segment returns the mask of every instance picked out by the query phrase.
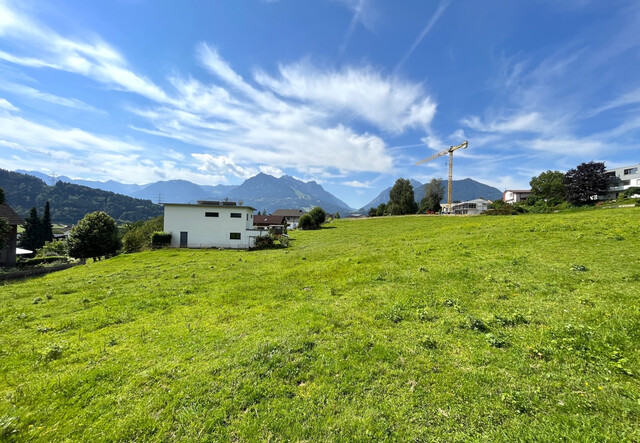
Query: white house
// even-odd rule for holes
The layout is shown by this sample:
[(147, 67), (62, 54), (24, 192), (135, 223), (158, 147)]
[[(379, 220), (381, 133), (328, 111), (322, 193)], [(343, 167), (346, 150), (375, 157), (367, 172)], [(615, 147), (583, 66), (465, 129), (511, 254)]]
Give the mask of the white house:
[(607, 199), (615, 199), (626, 190), (633, 187), (640, 187), (640, 164), (636, 165), (628, 166), (618, 168), (610, 169), (605, 172), (605, 174), (608, 180), (608, 188), (605, 197)]
[(503, 194), (503, 200), (505, 203), (512, 204), (522, 201), (524, 201), (532, 194), (532, 190), (505, 190)]
[(195, 204), (164, 203), (164, 231), (171, 233), (171, 247), (192, 248), (215, 248), (248, 249), (254, 245), (255, 238), (267, 234), (264, 230), (254, 229), (253, 218), (254, 208), (247, 206), (237, 206), (235, 202), (199, 201)]
[(486, 200), (482, 198), (475, 199), (459, 203), (452, 204), (452, 213), (458, 215), (476, 215), (485, 212), (488, 208), (490, 201)]

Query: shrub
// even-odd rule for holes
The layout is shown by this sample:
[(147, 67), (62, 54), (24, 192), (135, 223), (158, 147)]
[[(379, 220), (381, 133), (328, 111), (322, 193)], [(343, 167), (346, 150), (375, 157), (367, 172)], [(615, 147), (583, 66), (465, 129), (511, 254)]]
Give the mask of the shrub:
[(21, 260), (15, 264), (19, 267), (27, 267), (36, 266), (44, 264), (48, 264), (56, 262), (67, 262), (68, 258), (65, 256), (47, 256), (43, 257), (38, 257), (30, 259)]
[(300, 219), (298, 225), (298, 229), (305, 230), (316, 229), (317, 227), (314, 222), (313, 218), (309, 214), (305, 214), (300, 217)]
[(152, 234), (151, 240), (153, 246), (160, 247), (170, 245), (172, 236), (171, 233), (159, 231), (157, 231)]
[(95, 258), (108, 255), (115, 254), (121, 246), (121, 241), (119, 237), (117, 224), (114, 219), (104, 212), (100, 211), (96, 211), (85, 216), (72, 230), (68, 240), (69, 250), (69, 255), (75, 258)]
[(255, 240), (253, 248), (256, 249), (266, 249), (273, 246), (274, 243), (273, 238), (271, 235), (264, 235), (266, 236), (262, 236), (255, 238)]
[(42, 248), (38, 249), (36, 255), (37, 257), (60, 256), (64, 256), (68, 255), (68, 246), (66, 240), (53, 240), (51, 241), (47, 241)]
[(309, 213), (313, 221), (313, 222), (317, 228), (320, 228), (322, 224), (326, 221), (326, 212), (320, 207), (314, 207)]

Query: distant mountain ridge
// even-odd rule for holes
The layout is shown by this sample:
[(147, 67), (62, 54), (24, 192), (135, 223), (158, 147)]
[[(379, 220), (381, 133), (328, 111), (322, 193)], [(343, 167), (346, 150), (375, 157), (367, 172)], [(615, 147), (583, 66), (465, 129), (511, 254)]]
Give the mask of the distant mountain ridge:
[(304, 182), (287, 175), (278, 178), (262, 173), (248, 179), (240, 185), (222, 185), (212, 186), (200, 185), (184, 180), (160, 181), (144, 185), (134, 185), (122, 184), (111, 180), (106, 182), (71, 179), (65, 176), (53, 177), (34, 171), (21, 171), (21, 173), (36, 177), (47, 183), (58, 181), (92, 187), (98, 189), (121, 193), (130, 197), (158, 202), (185, 203), (194, 203), (198, 200), (222, 200), (227, 199), (245, 204), (270, 213), (278, 209), (298, 209), (309, 210), (316, 206), (320, 206), (330, 213), (339, 213), (343, 216), (351, 212), (353, 208), (327, 191), (315, 181)]
[[(481, 197), (491, 200), (501, 199), (504, 195), (499, 189), (479, 182), (469, 178), (459, 180), (453, 180), (452, 185), (452, 201), (466, 201)], [(389, 192), (393, 187), (389, 187), (383, 191), (373, 200), (358, 211), (362, 212), (366, 212), (372, 207), (376, 207), (383, 203), (388, 203), (389, 199)], [(427, 184), (422, 184), (415, 180), (410, 180), (414, 190), (414, 199), (419, 203), (425, 195)], [(444, 198), (442, 202), (446, 202), (447, 196), (447, 182), (443, 180), (443, 185), (445, 189)]]

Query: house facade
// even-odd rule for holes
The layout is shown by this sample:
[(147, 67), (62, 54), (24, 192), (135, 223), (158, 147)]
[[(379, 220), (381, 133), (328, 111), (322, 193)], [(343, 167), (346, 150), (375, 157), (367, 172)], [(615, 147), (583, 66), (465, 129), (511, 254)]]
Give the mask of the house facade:
[(532, 195), (532, 190), (505, 190), (503, 194), (503, 200), (505, 203), (512, 204), (522, 201), (525, 201), (528, 197)]
[(271, 215), (276, 216), (284, 216), (287, 222), (288, 226), (292, 229), (296, 229), (298, 225), (301, 216), (307, 213), (302, 210), (298, 209), (278, 209)]
[(6, 244), (4, 249), (0, 250), (0, 266), (7, 267), (14, 266), (16, 262), (17, 236), (17, 227), (24, 224), (24, 220), (7, 204), (0, 204), (0, 218), (7, 219), (10, 229), (9, 233), (6, 239)]
[(214, 248), (237, 249), (248, 249), (254, 246), (256, 237), (267, 235), (267, 231), (254, 228), (253, 221), (255, 208), (247, 206), (239, 206), (234, 202), (198, 201), (197, 204), (188, 204), (168, 203), (164, 204), (164, 231), (171, 233), (171, 247), (180, 248)]
[(457, 215), (476, 215), (485, 212), (488, 208), (490, 201), (480, 198), (467, 201), (453, 204), (451, 213)]
[(637, 165), (628, 166), (606, 170), (605, 174), (608, 180), (608, 188), (604, 199), (613, 200), (626, 190), (633, 187), (640, 187), (640, 164), (635, 164)]

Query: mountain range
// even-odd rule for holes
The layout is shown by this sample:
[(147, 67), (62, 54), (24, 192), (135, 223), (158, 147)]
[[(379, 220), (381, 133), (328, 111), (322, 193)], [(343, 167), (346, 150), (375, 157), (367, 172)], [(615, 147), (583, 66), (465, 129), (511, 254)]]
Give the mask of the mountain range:
[[(222, 185), (212, 186), (200, 185), (184, 180), (160, 181), (144, 185), (134, 184), (125, 184), (110, 180), (105, 182), (73, 179), (65, 176), (52, 177), (39, 172), (19, 170), (15, 173), (26, 174), (37, 178), (49, 185), (54, 184), (58, 181), (118, 194), (122, 194), (133, 198), (160, 203), (164, 202), (179, 203), (194, 203), (198, 200), (231, 200), (253, 207), (262, 212), (273, 213), (276, 209), (293, 208), (307, 210), (319, 205), (329, 213), (338, 213), (343, 216), (353, 213), (354, 209), (346, 203), (327, 191), (315, 181), (305, 182), (286, 175), (277, 178), (267, 174), (261, 173), (244, 181), (241, 185)], [(482, 197), (492, 200), (502, 198), (502, 191), (468, 178), (453, 181), (453, 199), (462, 201)], [(372, 207), (376, 207), (381, 203), (388, 203), (390, 187), (383, 191), (374, 199), (356, 212), (365, 213)], [(426, 184), (411, 179), (414, 189), (415, 198), (418, 203), (425, 195)]]

